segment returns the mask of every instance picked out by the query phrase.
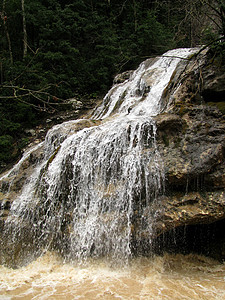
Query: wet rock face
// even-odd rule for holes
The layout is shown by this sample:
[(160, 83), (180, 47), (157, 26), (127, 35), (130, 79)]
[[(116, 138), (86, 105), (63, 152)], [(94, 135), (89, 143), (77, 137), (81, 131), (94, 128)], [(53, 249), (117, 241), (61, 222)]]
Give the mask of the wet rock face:
[(162, 227), (166, 228), (167, 231), (176, 227), (185, 225), (208, 224), (225, 218), (225, 195), (223, 191), (216, 191), (212, 192), (192, 192), (184, 194), (180, 193), (175, 193), (169, 196), (164, 196), (162, 200), (164, 209), (164, 218), (162, 222)]
[(45, 149), (43, 144), (37, 144), (37, 149), (35, 150), (35, 142), (30, 146), (34, 148), (34, 150), (28, 151), (24, 153), (24, 157), (10, 172), (7, 177), (3, 175), (0, 179), (0, 222), (2, 217), (3, 221), (7, 216), (12, 203), (15, 199), (21, 192), (24, 184), (28, 182), (36, 166), (43, 158), (46, 152), (50, 152), (50, 158), (47, 163), (47, 167), (54, 158), (60, 148), (60, 144), (62, 143), (65, 138), (85, 128), (86, 128), (98, 125), (101, 121), (93, 121), (86, 119), (81, 119), (76, 121), (70, 121), (66, 122), (62, 125), (57, 125), (52, 128), (47, 134), (46, 139), (51, 140), (51, 149)]
[(186, 113), (182, 117), (177, 114), (164, 114), (156, 117), (156, 121), (158, 129), (158, 143), (161, 155), (163, 156), (168, 188), (170, 190), (188, 186), (188, 189), (195, 190), (194, 183), (195, 180), (201, 181), (201, 185), (208, 189), (212, 190), (220, 188), (224, 188), (225, 184), (224, 177), (224, 153), (225, 145), (224, 116), (217, 110), (204, 105), (186, 108)]
[[(157, 128), (157, 141), (160, 153), (163, 158), (166, 178), (166, 191), (165, 195), (161, 200), (161, 204), (164, 209), (159, 219), (155, 224), (156, 230), (159, 235), (163, 232), (168, 232), (173, 229), (189, 225), (210, 224), (225, 219), (225, 192), (224, 194), (225, 183), (225, 117), (223, 112), (216, 107), (217, 101), (224, 102), (224, 98), (225, 86), (224, 81), (225, 77), (219, 69), (217, 73), (215, 69), (216, 68), (202, 65), (200, 69), (187, 73), (185, 79), (181, 80), (182, 84), (173, 96), (173, 100), (170, 107), (166, 112), (155, 117)], [(201, 82), (199, 82), (199, 72), (201, 72)]]
[(116, 75), (113, 82), (115, 83), (113, 84), (118, 84), (123, 82), (128, 79), (129, 79), (133, 72), (131, 69), (130, 71), (126, 71), (120, 74)]
[[(170, 85), (165, 91), (162, 97), (163, 107), (169, 107), (164, 112), (153, 118), (157, 129), (157, 151), (153, 146), (148, 137), (153, 137), (153, 124), (144, 127), (142, 157), (148, 161), (154, 151), (159, 152), (163, 162), (165, 173), (165, 192), (163, 197), (161, 192), (157, 194), (155, 201), (146, 207), (146, 215), (140, 209), (150, 193), (143, 184), (138, 194), (135, 188), (131, 189), (134, 195), (132, 199), (137, 207), (134, 213), (130, 230), (136, 243), (144, 244), (143, 241), (149, 237), (149, 230), (140, 232), (139, 228), (146, 222), (146, 229), (151, 222), (155, 237), (159, 236), (182, 226), (193, 226), (203, 224), (208, 224), (225, 219), (225, 165), (224, 161), (225, 153), (225, 115), (215, 106), (208, 106), (209, 102), (216, 102), (220, 94), (219, 103), (225, 100), (220, 96), (224, 94), (223, 84), (224, 76), (207, 66), (207, 71), (204, 62), (190, 64), (186, 69), (184, 62), (178, 67), (184, 71), (181, 77), (179, 72), (173, 74)], [(30, 178), (35, 166), (43, 157), (44, 153), (48, 153), (48, 159), (42, 169), (44, 173), (54, 159), (63, 141), (69, 136), (83, 129), (101, 124), (100, 120), (81, 119), (54, 126), (48, 133), (45, 140), (49, 140), (49, 150), (41, 147), (29, 154), (10, 176), (2, 177), (0, 181), (0, 205), (1, 209), (0, 227), (3, 226), (12, 202), (21, 190), (25, 182)], [(71, 179), (71, 161), (66, 159), (63, 170), (65, 175), (59, 184), (61, 188), (61, 197), (66, 204), (69, 189), (67, 178)], [(67, 214), (61, 226), (65, 241), (68, 237), (72, 220), (71, 215), (72, 207), (63, 207)], [(132, 72), (127, 72), (117, 77), (116, 83), (124, 82), (131, 76)], [(156, 165), (150, 163), (148, 176), (156, 177), (154, 171)], [(107, 193), (112, 196), (113, 186), (108, 187), (104, 198), (108, 201)], [(152, 211), (154, 222), (148, 218), (148, 210)], [(130, 137), (131, 127), (128, 127), (127, 132)], [(111, 143), (111, 153), (116, 144)], [(40, 190), (40, 195), (45, 199), (44, 193)], [(75, 178), (79, 178), (79, 168), (77, 172)], [(149, 244), (147, 244), (145, 249), (149, 250)], [(117, 145), (122, 145), (120, 139)], [(74, 105), (78, 105), (75, 98)], [(134, 147), (137, 143), (134, 138)], [(41, 215), (38, 210), (38, 219)], [(112, 219), (112, 215), (106, 216)], [(175, 87), (175, 92), (171, 95)]]
[(203, 73), (203, 80), (204, 78), (203, 85), (203, 96), (205, 100), (206, 101), (210, 101), (214, 102), (215, 101), (219, 102), (220, 101), (224, 101), (225, 95), (225, 67), (222, 67), (218, 68), (218, 66), (212, 66), (205, 69)]

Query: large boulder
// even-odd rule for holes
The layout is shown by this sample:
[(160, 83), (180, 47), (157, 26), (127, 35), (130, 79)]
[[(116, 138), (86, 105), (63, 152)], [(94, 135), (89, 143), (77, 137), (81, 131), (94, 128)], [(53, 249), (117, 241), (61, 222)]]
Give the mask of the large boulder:
[[(38, 140), (30, 145), (24, 153), (22, 158), (10, 171), (6, 172), (0, 176), (0, 222), (2, 217), (4, 219), (8, 214), (11, 204), (19, 194), (20, 194), (24, 184), (28, 181), (37, 165), (41, 160), (46, 155), (51, 158), (47, 161), (47, 167), (54, 158), (60, 148), (61, 143), (65, 140), (65, 138), (83, 129), (98, 125), (100, 124), (100, 121), (94, 121), (87, 119), (79, 119), (77, 120), (69, 121), (62, 124), (56, 125), (51, 128), (45, 138), (46, 143), (41, 142)], [(45, 146), (49, 144), (49, 148)]]
[[(225, 195), (224, 191), (225, 185), (225, 121), (224, 110), (218, 108), (218, 101), (225, 106), (225, 77), (223, 71), (223, 67), (219, 68), (212, 64), (210, 65), (208, 60), (190, 64), (181, 78), (176, 82), (170, 82), (174, 87), (175, 83), (178, 87), (170, 99), (165, 92), (164, 99), (169, 105), (168, 109), (163, 113), (155, 117), (157, 128), (157, 140), (159, 152), (163, 158), (165, 173), (165, 195), (159, 200), (159, 204), (162, 208), (161, 213), (155, 223), (155, 230), (156, 236), (184, 226), (216, 223), (225, 220)], [(220, 237), (224, 244), (219, 247), (225, 249), (225, 242), (222, 238), (223, 234), (222, 230)], [(218, 253), (214, 255), (218, 259)], [(222, 257), (225, 258), (224, 252)]]
[[(174, 73), (169, 86), (164, 92), (162, 98), (163, 106), (168, 108), (164, 112), (154, 117), (157, 129), (156, 139), (157, 143), (157, 150), (162, 158), (165, 174), (165, 193), (152, 202), (150, 209), (153, 213), (154, 220), (147, 220), (137, 212), (132, 221), (131, 230), (135, 241), (141, 243), (148, 239), (149, 231), (141, 235), (138, 231), (141, 222), (153, 222), (153, 237), (157, 239), (161, 235), (182, 226), (193, 226), (225, 220), (225, 196), (224, 192), (225, 184), (225, 117), (223, 111), (217, 108), (217, 99), (220, 103), (224, 103), (224, 77), (220, 68), (216, 69), (214, 65), (210, 66), (207, 60), (203, 59), (207, 53), (202, 53), (196, 62), (195, 58), (186, 68), (186, 64), (181, 62), (179, 66), (180, 71)], [(43, 145), (35, 146), (34, 150), (26, 153), (23, 160), (7, 175), (0, 177), (1, 223), (6, 218), (12, 202), (32, 173), (35, 166), (46, 151), (48, 159), (43, 170), (49, 166), (59, 150), (62, 142), (69, 136), (76, 132), (88, 127), (99, 125), (101, 121), (82, 119), (57, 125), (48, 132), (46, 139), (49, 149), (43, 149)], [(127, 80), (132, 73), (128, 71), (115, 79), (117, 83)], [(64, 226), (65, 236), (69, 234), (70, 229), (68, 225), (71, 217), (69, 213), (65, 218), (69, 220)], [(152, 152), (151, 145), (147, 145), (142, 154), (147, 155)], [(104, 215), (105, 219), (114, 217), (110, 215)], [(59, 182), (66, 191), (66, 184)], [(150, 125), (146, 130), (152, 130)], [(183, 75), (179, 76), (181, 70)], [(75, 101), (75, 105), (80, 104)], [(138, 202), (141, 197), (137, 197)], [(223, 238), (224, 248), (225, 242)]]

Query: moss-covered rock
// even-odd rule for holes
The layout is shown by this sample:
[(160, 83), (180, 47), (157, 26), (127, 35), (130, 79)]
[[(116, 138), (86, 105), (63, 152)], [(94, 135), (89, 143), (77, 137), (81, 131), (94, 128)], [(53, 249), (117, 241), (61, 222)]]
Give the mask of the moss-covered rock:
[(210, 106), (214, 106), (218, 108), (223, 115), (225, 115), (225, 99), (224, 97), (224, 101), (216, 102), (208, 102), (207, 104)]

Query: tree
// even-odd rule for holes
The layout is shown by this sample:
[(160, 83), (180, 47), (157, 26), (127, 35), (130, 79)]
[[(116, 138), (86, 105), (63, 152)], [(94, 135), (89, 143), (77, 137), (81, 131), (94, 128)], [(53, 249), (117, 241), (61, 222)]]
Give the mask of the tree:
[[(0, 71), (1, 75), (0, 98), (0, 139), (2, 136), (2, 144), (8, 145), (17, 143), (18, 135), (22, 140), (24, 128), (32, 126), (45, 115), (65, 108), (66, 100), (78, 94), (82, 100), (88, 95), (103, 95), (112, 83), (113, 77), (119, 72), (136, 67), (141, 61), (150, 56), (159, 54), (175, 46), (172, 37), (174, 32), (173, 25), (168, 26), (172, 19), (173, 11), (169, 0), (165, 1), (167, 6), (160, 5), (160, 1), (152, 0), (116, 0), (112, 1), (104, 0), (62, 0), (28, 0), (3, 0), (2, 5), (0, 33)], [(9, 161), (10, 157), (6, 157), (5, 162)], [(16, 153), (12, 146), (10, 151)], [(178, 0), (174, 0), (178, 6)]]
[(8, 29), (7, 22), (8, 16), (7, 18), (6, 9), (6, 0), (3, 0), (2, 8), (1, 17), (3, 24), (4, 30), (7, 38), (9, 54), (10, 56), (10, 61), (12, 65), (13, 63), (13, 57), (12, 50), (11, 41)]
[(214, 1), (206, 0), (201, 0), (202, 4), (206, 6), (207, 7), (206, 14), (207, 18), (211, 21), (211, 26), (214, 25), (213, 28), (218, 34), (223, 36), (224, 38), (225, 36), (225, 2), (222, 0), (212, 0)]
[(23, 44), (24, 44), (23, 51), (23, 57), (25, 58), (27, 54), (27, 38), (26, 23), (25, 8), (24, 4), (24, 0), (21, 0), (22, 13), (23, 19), (23, 37), (24, 35)]
[(193, 0), (195, 1), (190, 0), (181, 1), (183, 2), (183, 8), (181, 2), (179, 5), (180, 9), (182, 7), (184, 16), (180, 24), (179, 29), (182, 30), (187, 28), (188, 25), (189, 29), (189, 40), (190, 46), (194, 46), (203, 42), (208, 38), (212, 39), (216, 39), (220, 36), (225, 36), (224, 24), (225, 22), (225, 5), (223, 0)]

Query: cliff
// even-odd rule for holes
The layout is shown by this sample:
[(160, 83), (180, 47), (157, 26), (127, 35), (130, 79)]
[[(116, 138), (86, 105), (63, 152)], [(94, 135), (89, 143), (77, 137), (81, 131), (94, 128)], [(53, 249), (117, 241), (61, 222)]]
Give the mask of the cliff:
[[(154, 214), (154, 221), (145, 218), (145, 222), (152, 223), (151, 231), (152, 237), (150, 246), (148, 241), (149, 230), (139, 230), (143, 223), (140, 214), (144, 214), (144, 210), (133, 214), (129, 231), (132, 236), (132, 248), (139, 244), (144, 252), (149, 251), (149, 247), (156, 251), (160, 249), (171, 249), (184, 252), (194, 251), (213, 256), (221, 260), (225, 258), (225, 241), (223, 237), (223, 226), (225, 218), (225, 196), (224, 192), (225, 182), (225, 165), (224, 161), (225, 153), (225, 123), (224, 108), (225, 82), (224, 67), (216, 65), (218, 62), (212, 59), (209, 52), (204, 51), (191, 58), (188, 64), (186, 58), (178, 65), (161, 97), (161, 113), (154, 116), (152, 125), (143, 127), (146, 131), (141, 138), (146, 140), (142, 155), (145, 159), (155, 151), (155, 143), (147, 141), (155, 123), (157, 150), (162, 160), (164, 175), (163, 192), (158, 192), (155, 200), (150, 203), (146, 210), (150, 209)], [(43, 176), (60, 150), (63, 141), (70, 136), (87, 128), (95, 127), (107, 121), (101, 120), (82, 119), (68, 122), (63, 125), (55, 126), (48, 134), (45, 140), (50, 141), (51, 149), (44, 149), (44, 143), (38, 144), (31, 150), (25, 153), (24, 157), (11, 171), (0, 178), (1, 224), (3, 228), (11, 207), (17, 195), (21, 193), (24, 184), (32, 178), (34, 169), (47, 153), (52, 153), (41, 168), (39, 178)], [(75, 177), (80, 175), (81, 171), (76, 171), (75, 176), (71, 174), (71, 168), (75, 166), (71, 161), (71, 154), (69, 154), (64, 163), (59, 183), (61, 190), (57, 190), (57, 198), (52, 199), (55, 204), (53, 212), (57, 213), (62, 208), (65, 215), (60, 226), (65, 244), (71, 228), (71, 214), (75, 207), (67, 207), (67, 199), (72, 197), (68, 181), (73, 181), (78, 184)], [(35, 197), (42, 197), (45, 205), (53, 206), (48, 203), (44, 189), (50, 187), (50, 182), (45, 178), (42, 183), (41, 191), (35, 190)], [(208, 232), (216, 237), (212, 241), (213, 245), (204, 249), (204, 239), (199, 238), (198, 228), (202, 228), (203, 236)], [(104, 192), (104, 201), (110, 197), (115, 200), (116, 195), (115, 188), (111, 183)], [(148, 191), (140, 191), (140, 195), (134, 196), (135, 206), (138, 198), (142, 201), (139, 206), (146, 205), (146, 199)], [(134, 72), (127, 72), (116, 77), (116, 82), (121, 83), (129, 78)], [(27, 240), (32, 239), (32, 233), (27, 226)], [(38, 216), (42, 217), (40, 205), (40, 211), (32, 217), (37, 221)], [(199, 241), (193, 249), (193, 237)], [(150, 90), (144, 86), (143, 97)], [(105, 214), (102, 218), (111, 219), (112, 215)], [(119, 216), (117, 221), (125, 222), (124, 217)], [(32, 242), (29, 246), (27, 251), (37, 244)], [(116, 146), (121, 151), (118, 138)], [(134, 148), (142, 140), (133, 143)], [(149, 172), (153, 179), (157, 174)], [(145, 78), (146, 82), (150, 83), (152, 79)], [(3, 241), (2, 252), (6, 251)], [(144, 65), (150, 65), (154, 63), (149, 61)], [(131, 192), (135, 194), (134, 188), (131, 186)], [(129, 127), (126, 134), (131, 135)], [(112, 152), (114, 139), (110, 146)], [(119, 186), (121, 179), (116, 179)], [(214, 224), (213, 231), (209, 224)], [(106, 177), (105, 182), (110, 182)], [(151, 140), (155, 137), (151, 134)], [(108, 170), (105, 175), (109, 176)], [(17, 250), (21, 248), (21, 243)], [(46, 226), (42, 223), (42, 227)]]
[[(167, 111), (155, 118), (158, 130), (157, 139), (159, 150), (163, 158), (166, 175), (166, 192), (162, 199), (164, 210), (156, 226), (159, 233), (175, 229), (174, 234), (180, 242), (180, 234), (183, 238), (182, 246), (184, 253), (187, 245), (192, 249), (220, 259), (225, 259), (225, 243), (223, 229), (225, 214), (225, 196), (224, 192), (225, 184), (225, 115), (225, 67), (219, 65), (218, 61), (212, 59), (208, 51), (206, 60), (201, 58), (192, 62), (178, 80), (172, 81), (171, 85), (178, 86), (172, 98), (171, 104)], [(186, 246), (185, 241), (185, 230), (193, 231), (191, 236), (186, 235)], [(200, 225), (201, 233), (197, 230), (195, 225)], [(171, 240), (171, 235), (167, 234), (164, 238)], [(194, 249), (189, 244), (198, 244)], [(193, 230), (199, 232), (194, 235)], [(177, 249), (180, 247), (178, 242)], [(214, 234), (214, 240), (211, 239)]]

